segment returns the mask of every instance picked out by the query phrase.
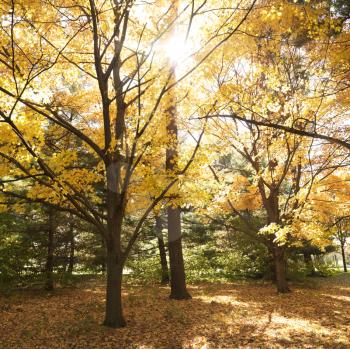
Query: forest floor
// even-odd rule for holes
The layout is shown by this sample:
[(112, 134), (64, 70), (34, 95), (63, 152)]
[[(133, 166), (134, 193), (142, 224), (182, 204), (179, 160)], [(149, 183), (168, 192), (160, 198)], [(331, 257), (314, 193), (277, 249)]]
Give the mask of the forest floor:
[(13, 293), (9, 296), (0, 296), (0, 348), (5, 349), (40, 348), (44, 349), (93, 348), (111, 349), (128, 348), (148, 349), (177, 348), (350, 348), (350, 275), (341, 274), (337, 276), (321, 279), (312, 279), (302, 284), (292, 284), (292, 294), (277, 295), (274, 286), (266, 282), (203, 283), (189, 286), (193, 299), (186, 301), (168, 300), (169, 288), (159, 286), (126, 286), (123, 294), (125, 316), (128, 323), (127, 327), (122, 329), (109, 329), (100, 325), (103, 319), (104, 303), (104, 290), (101, 280), (87, 283), (82, 287), (62, 288), (50, 293), (41, 291), (26, 290)]

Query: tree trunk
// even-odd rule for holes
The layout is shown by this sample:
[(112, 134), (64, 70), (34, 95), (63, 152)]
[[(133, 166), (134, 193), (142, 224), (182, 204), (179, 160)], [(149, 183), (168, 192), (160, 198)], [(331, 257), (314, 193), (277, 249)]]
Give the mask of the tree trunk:
[(47, 234), (48, 232), (47, 249), (47, 255), (45, 269), (46, 280), (45, 281), (45, 289), (50, 291), (54, 289), (53, 273), (54, 255), (54, 221), (53, 212), (51, 208), (48, 215), (48, 229)]
[(283, 247), (277, 246), (276, 246), (274, 250), (274, 254), (276, 273), (276, 281), (277, 291), (280, 293), (286, 293), (290, 292), (290, 290), (287, 283), (286, 274), (286, 269), (285, 252)]
[(106, 300), (106, 304), (104, 325), (113, 328), (120, 328), (126, 326), (126, 323), (122, 311), (122, 300), (121, 296), (122, 290), (122, 278), (124, 262), (121, 249), (121, 240), (123, 217), (123, 208), (121, 205), (120, 194), (117, 192), (119, 173), (118, 163), (111, 163), (111, 165), (107, 167), (107, 216), (107, 233), (105, 242), (107, 250), (106, 262), (107, 270)]
[(168, 207), (168, 246), (169, 250), (170, 270), (170, 279), (171, 291), (170, 298), (179, 300), (186, 299), (190, 299), (191, 297), (187, 290), (186, 285), (186, 281), (182, 249), (181, 222), (180, 209), (178, 208)]
[(115, 328), (119, 328), (127, 326), (122, 311), (122, 283), (123, 265), (117, 255), (113, 247), (110, 246), (107, 250), (107, 277), (106, 300), (106, 305), (104, 325), (110, 327)]
[[(188, 292), (187, 293), (182, 247), (181, 224), (181, 210), (179, 206), (169, 206), (167, 210), (168, 220), (168, 244), (170, 267), (170, 279), (171, 291), (170, 298), (179, 300), (192, 298)], [(169, 143), (166, 152), (166, 169), (170, 174), (171, 176), (175, 176), (178, 169), (178, 132), (176, 116), (176, 100), (174, 96), (170, 94), (169, 106), (167, 110), (167, 134), (169, 138)], [(176, 186), (173, 187), (176, 191)]]
[[(285, 247), (279, 245), (272, 240), (270, 240), (269, 245), (269, 249), (273, 254), (275, 269), (275, 281), (278, 293), (285, 293), (290, 292), (287, 281), (286, 272)], [(266, 198), (265, 190), (262, 183), (260, 181), (259, 186), (261, 187), (260, 191), (262, 195), (263, 199), (263, 203), (267, 214), (267, 223), (270, 224), (275, 223), (279, 225), (280, 223), (279, 198), (279, 192), (277, 188), (270, 188), (270, 195)]]
[(101, 264), (101, 271), (103, 275), (105, 274), (107, 269), (106, 256), (106, 243), (104, 239), (102, 237), (101, 242), (102, 247)]
[(74, 266), (75, 250), (75, 244), (74, 233), (74, 229), (73, 225), (71, 225), (69, 233), (70, 245), (69, 257), (68, 272), (70, 274), (72, 274)]
[(169, 282), (169, 274), (167, 260), (165, 247), (162, 230), (162, 220), (160, 216), (156, 216), (156, 230), (158, 241), (159, 252), (160, 256), (161, 270), (161, 284), (168, 284)]
[(315, 270), (311, 254), (312, 253), (306, 252), (303, 253), (304, 259), (304, 261), (308, 271), (308, 275), (313, 276), (315, 276)]
[(276, 271), (274, 253), (274, 248), (272, 247), (267, 246), (269, 253), (268, 262), (268, 269), (267, 274), (268, 272), (268, 276), (275, 284), (276, 280)]
[(344, 244), (341, 244), (341, 251), (342, 255), (343, 267), (344, 272), (347, 272), (347, 268), (346, 261), (345, 251)]
[[(168, 244), (170, 268), (170, 279), (171, 291), (170, 298), (177, 299), (187, 299), (191, 298), (190, 294), (187, 292), (183, 257), (182, 248), (181, 225), (181, 218), (180, 214), (181, 210), (179, 206), (169, 206), (167, 210), (168, 220)], [(172, 90), (168, 92), (167, 98), (168, 98), (165, 112), (166, 114), (166, 128), (168, 139), (168, 144), (166, 150), (166, 169), (168, 172), (170, 178), (176, 178), (178, 170), (178, 138), (177, 115), (176, 104), (177, 106), (176, 94), (173, 88)], [(171, 0), (172, 5), (169, 11), (169, 21), (177, 19), (178, 14), (179, 0)], [(169, 84), (175, 81), (176, 62), (168, 59), (170, 78)], [(177, 186), (173, 186), (173, 190), (176, 196)], [(175, 29), (172, 34), (176, 35)]]
[(163, 284), (164, 285), (169, 283), (169, 274), (167, 262), (165, 246), (163, 238), (159, 238), (158, 236), (158, 244), (160, 256), (161, 268), (161, 284)]
[(64, 247), (64, 259), (62, 263), (62, 268), (64, 272), (67, 272), (67, 268), (69, 261), (69, 252), (68, 254), (69, 246), (69, 241), (66, 241)]

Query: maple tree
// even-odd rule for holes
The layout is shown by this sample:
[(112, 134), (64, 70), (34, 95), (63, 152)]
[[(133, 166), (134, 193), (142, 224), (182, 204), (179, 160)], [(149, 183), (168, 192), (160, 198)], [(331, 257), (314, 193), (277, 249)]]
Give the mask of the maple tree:
[[(342, 54), (339, 58), (342, 62), (347, 51), (342, 49), (343, 41), (348, 35), (345, 18), (339, 18), (336, 11), (329, 11), (331, 5), (325, 2), (321, 7), (312, 2), (300, 6), (281, 1), (272, 3), (272, 7), (269, 11), (258, 9), (249, 20), (247, 38), (233, 55), (230, 50), (230, 42), (216, 53), (216, 59), (207, 63), (211, 80), (210, 87), (203, 92), (206, 97), (216, 101), (215, 112), (204, 118), (211, 120), (210, 136), (216, 143), (213, 151), (217, 153), (216, 159), (226, 154), (228, 148), (238, 153), (251, 168), (242, 170), (241, 174), (227, 173), (228, 169), (215, 160), (210, 168), (216, 181), (222, 183), (223, 189), (216, 197), (224, 203), (217, 210), (224, 208), (246, 222), (246, 232), (265, 236), (259, 238), (268, 248), (275, 261), (275, 267), (277, 288), (280, 292), (288, 292), (285, 270), (285, 252), (289, 245), (302, 243), (303, 239), (324, 247), (329, 241), (329, 234), (324, 226), (322, 217), (317, 216), (319, 223), (312, 222), (315, 217), (310, 212), (315, 195), (310, 194), (339, 167), (347, 166), (349, 144), (345, 139), (348, 127), (344, 122), (344, 112), (347, 116), (347, 102), (343, 101), (335, 108), (334, 95), (339, 102), (346, 85), (347, 72), (346, 63), (339, 68), (335, 64), (335, 54), (341, 50)], [(244, 211), (255, 211), (258, 216), (262, 207), (266, 215), (265, 228), (257, 227), (252, 221), (252, 217), (244, 215)], [(317, 43), (329, 39), (328, 50), (320, 68)], [(315, 138), (328, 141), (340, 147), (331, 147), (314, 142)], [(323, 17), (319, 27), (314, 27), (314, 21)], [(260, 19), (265, 25), (256, 24)], [(304, 16), (306, 10), (309, 18)], [(317, 154), (321, 149), (322, 155)]]
[[(232, 12), (225, 16), (225, 10), (218, 23), (213, 22), (213, 30), (195, 55), (199, 58), (178, 77), (166, 73), (166, 59), (162, 59), (161, 50), (155, 46), (164, 37), (171, 33), (174, 22), (189, 19), (187, 37), (201, 9), (214, 5), (205, 1), (197, 6), (188, 4), (182, 11), (184, 19), (171, 17), (174, 4), (160, 1), (155, 4), (147, 4), (128, 0), (109, 2), (89, 0), (77, 4), (73, 1), (54, 2), (38, 0), (34, 1), (5, 1), (1, 8), (2, 21), (1, 82), (1, 130), (4, 141), (1, 145), (2, 173), (12, 177), (2, 192), (9, 194), (16, 182), (27, 181), (25, 196), (34, 201), (43, 200), (92, 224), (105, 239), (107, 252), (107, 288), (105, 325), (115, 327), (125, 326), (121, 303), (121, 288), (123, 267), (147, 217), (193, 162), (203, 133), (198, 138), (190, 156), (176, 176), (166, 177), (153, 187), (147, 188), (149, 195), (142, 201), (136, 199), (140, 190), (153, 180), (154, 161), (167, 141), (161, 133), (154, 132), (162, 122), (165, 96), (193, 72), (224, 42), (235, 33), (247, 17), (254, 4), (249, 2), (244, 10), (232, 9), (236, 22), (230, 31), (221, 33), (228, 15), (233, 21)], [(143, 209), (131, 236), (122, 235), (122, 226), (126, 213)], [(158, 57), (158, 65), (153, 64), (154, 56)], [(146, 21), (145, 13), (151, 15)]]

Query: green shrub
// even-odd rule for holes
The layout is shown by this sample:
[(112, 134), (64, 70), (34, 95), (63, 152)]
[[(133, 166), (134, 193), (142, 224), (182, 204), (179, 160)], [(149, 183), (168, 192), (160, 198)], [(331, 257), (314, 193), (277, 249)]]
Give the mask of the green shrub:
[(314, 264), (317, 275), (326, 277), (329, 276), (339, 273), (339, 270), (336, 269), (334, 265), (331, 261), (326, 261), (319, 257), (316, 257), (314, 260)]
[(3, 283), (16, 280), (20, 277), (22, 273), (26, 270), (30, 271), (31, 267), (33, 254), (31, 248), (21, 238), (18, 234), (10, 234), (7, 236), (4, 235), (0, 236), (0, 279)]
[(154, 255), (156, 256), (151, 256), (146, 258), (130, 259), (126, 262), (125, 272), (128, 276), (125, 278), (137, 280), (143, 282), (159, 282), (161, 278), (161, 270), (160, 259), (158, 255)]
[(261, 254), (261, 251), (257, 251), (249, 256), (237, 251), (219, 251), (204, 245), (189, 249), (185, 249), (184, 253), (185, 257), (186, 275), (190, 281), (200, 281), (207, 280), (207, 281), (220, 279), (227, 280), (231, 280), (239, 278), (259, 278), (265, 275), (267, 268), (267, 260), (265, 255)]

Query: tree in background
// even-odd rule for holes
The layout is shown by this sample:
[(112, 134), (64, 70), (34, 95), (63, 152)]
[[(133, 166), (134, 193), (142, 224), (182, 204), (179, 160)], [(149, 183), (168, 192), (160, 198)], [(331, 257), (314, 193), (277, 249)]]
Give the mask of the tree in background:
[(347, 272), (347, 262), (346, 258), (345, 247), (347, 244), (348, 240), (350, 237), (349, 221), (347, 217), (343, 219), (341, 218), (337, 221), (336, 226), (336, 237), (338, 240), (340, 244), (341, 252), (342, 256), (343, 268), (344, 272)]
[[(279, 292), (287, 292), (285, 265), (286, 261), (285, 254), (289, 244), (294, 245), (305, 239), (320, 246), (329, 244), (329, 235), (322, 223), (318, 224), (313, 220), (308, 204), (315, 200), (310, 197), (316, 182), (320, 183), (338, 168), (346, 166), (348, 155), (341, 147), (329, 147), (287, 132), (290, 124), (298, 125), (299, 129), (308, 130), (310, 126), (326, 124), (331, 129), (338, 130), (337, 124), (341, 122), (340, 115), (344, 116), (345, 105), (340, 105), (335, 113), (333, 97), (325, 98), (325, 92), (329, 87), (329, 80), (324, 81), (324, 75), (330, 74), (327, 65), (321, 68), (309, 46), (314, 47), (316, 41), (309, 35), (312, 27), (312, 21), (306, 20), (301, 12), (306, 9), (283, 2), (274, 3), (273, 10), (269, 12), (262, 10), (257, 17), (250, 17), (254, 23), (250, 28), (251, 35), (236, 55), (230, 54), (228, 47), (220, 53), (221, 58), (207, 64), (212, 72), (212, 85), (216, 84), (217, 93), (213, 96), (213, 87), (207, 91), (207, 96), (217, 100), (217, 113), (209, 116), (211, 128), (209, 136), (217, 140), (214, 148), (221, 156), (224, 149), (230, 148), (246, 161), (249, 174), (227, 173), (227, 168), (220, 168), (218, 161), (212, 168), (214, 177), (223, 185), (222, 201), (226, 210), (244, 219), (243, 211), (255, 211), (261, 222), (265, 219), (265, 227), (260, 226), (259, 235), (265, 235), (266, 244), (275, 261), (276, 281)], [(321, 13), (312, 3), (305, 7), (312, 18), (319, 18)], [(316, 37), (324, 39), (329, 33), (321, 25)], [(269, 122), (285, 126), (273, 129), (267, 128)], [(258, 20), (262, 20), (266, 25), (257, 27)], [(251, 219), (246, 219), (247, 227), (252, 226)], [(295, 31), (297, 23), (302, 24), (301, 28)], [(328, 23), (337, 23), (328, 18)], [(219, 166), (221, 173), (216, 173)], [(337, 50), (337, 44), (332, 49)], [(265, 119), (265, 123), (258, 122)]]

